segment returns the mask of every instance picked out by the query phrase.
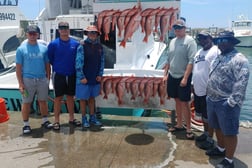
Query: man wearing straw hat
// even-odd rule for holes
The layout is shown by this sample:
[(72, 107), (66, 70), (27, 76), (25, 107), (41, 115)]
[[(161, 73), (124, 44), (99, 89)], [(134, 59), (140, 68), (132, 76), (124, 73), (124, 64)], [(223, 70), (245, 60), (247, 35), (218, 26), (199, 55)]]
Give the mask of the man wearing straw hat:
[[(101, 89), (100, 84), (103, 75), (104, 69), (104, 53), (103, 48), (99, 42), (98, 38), (100, 34), (96, 26), (92, 25), (87, 27), (84, 31), (84, 35), (87, 35), (87, 39), (84, 41), (83, 45), (80, 45), (77, 50), (76, 61), (76, 98), (80, 100), (80, 108), (82, 115), (82, 127), (86, 128), (90, 127), (90, 124), (97, 126), (101, 126), (103, 124), (97, 120), (95, 113), (95, 99), (99, 94)], [(88, 103), (89, 111), (89, 122), (86, 115), (86, 103)]]

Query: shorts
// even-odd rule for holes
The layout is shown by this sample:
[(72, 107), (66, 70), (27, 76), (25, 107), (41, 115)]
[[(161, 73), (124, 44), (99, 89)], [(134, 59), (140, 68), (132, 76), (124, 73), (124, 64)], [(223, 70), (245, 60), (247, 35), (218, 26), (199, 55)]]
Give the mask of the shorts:
[(180, 84), (181, 81), (183, 77), (179, 78), (175, 78), (173, 77), (169, 74), (168, 80), (167, 83), (167, 93), (169, 97), (173, 98), (177, 98), (183, 101), (187, 102), (191, 100), (191, 84), (192, 74), (188, 77), (187, 84), (185, 87), (181, 87)]
[(236, 105), (233, 107), (229, 106), (229, 105), (227, 102), (227, 100), (217, 101), (212, 101), (208, 96), (206, 100), (207, 102), (207, 106), (208, 120), (208, 124), (209, 124), (211, 128), (217, 129), (221, 129), (222, 133), (225, 135), (237, 135), (239, 130), (239, 119), (241, 108), (237, 105)]
[(26, 96), (22, 95), (22, 102), (25, 103), (30, 103), (32, 102), (35, 95), (36, 93), (37, 95), (37, 99), (43, 101), (47, 101), (48, 97), (49, 84), (49, 80), (46, 78), (24, 78), (23, 80), (25, 87), (25, 88), (27, 92)]
[(52, 76), (53, 81), (54, 91), (55, 97), (59, 97), (65, 95), (74, 96), (75, 94), (76, 77), (75, 75), (68, 76), (62, 75), (55, 73), (53, 73), (53, 78)]
[(93, 98), (97, 97), (100, 93), (101, 85), (99, 84), (92, 85), (86, 84), (78, 84), (76, 87), (76, 93), (75, 97), (78, 99), (84, 100), (88, 100), (89, 98)]
[(206, 99), (206, 95), (204, 96), (197, 96), (195, 93), (194, 96), (194, 105), (196, 113), (201, 115), (203, 120), (203, 121), (207, 122), (208, 117), (207, 114), (207, 110)]

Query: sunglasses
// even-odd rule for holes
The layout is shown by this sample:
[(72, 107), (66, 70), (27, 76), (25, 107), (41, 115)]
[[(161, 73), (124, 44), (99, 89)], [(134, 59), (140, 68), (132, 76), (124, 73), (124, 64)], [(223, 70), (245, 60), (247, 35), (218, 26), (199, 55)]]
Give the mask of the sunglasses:
[(95, 31), (94, 31), (89, 31), (88, 34), (93, 34), (94, 35), (99, 33)]
[(69, 29), (69, 26), (59, 26), (60, 31), (61, 30), (65, 30)]
[(176, 25), (172, 27), (176, 30), (180, 30), (184, 28), (185, 27)]
[(215, 40), (215, 43), (218, 44), (225, 43), (229, 42), (229, 39), (223, 38)]

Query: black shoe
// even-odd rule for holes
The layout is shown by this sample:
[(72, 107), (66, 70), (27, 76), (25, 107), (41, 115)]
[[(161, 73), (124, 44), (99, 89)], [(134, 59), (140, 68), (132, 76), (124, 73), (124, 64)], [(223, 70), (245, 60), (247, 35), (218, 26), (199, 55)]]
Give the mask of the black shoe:
[(234, 162), (230, 163), (228, 160), (224, 159), (219, 163), (219, 164), (214, 167), (217, 168), (234, 168)]
[(215, 148), (211, 149), (207, 151), (206, 150), (206, 155), (211, 156), (217, 156), (222, 157), (220, 156), (225, 156), (225, 151), (222, 152), (220, 151), (219, 150), (216, 146)]
[(23, 134), (30, 134), (31, 132), (32, 131), (30, 126), (24, 126), (23, 129)]
[(202, 134), (194, 139), (197, 141), (203, 141), (207, 140), (207, 135), (203, 133), (204, 134)]
[(208, 141), (204, 141), (204, 142), (198, 145), (198, 147), (204, 150), (208, 150), (212, 149), (214, 145), (214, 141), (210, 142)]

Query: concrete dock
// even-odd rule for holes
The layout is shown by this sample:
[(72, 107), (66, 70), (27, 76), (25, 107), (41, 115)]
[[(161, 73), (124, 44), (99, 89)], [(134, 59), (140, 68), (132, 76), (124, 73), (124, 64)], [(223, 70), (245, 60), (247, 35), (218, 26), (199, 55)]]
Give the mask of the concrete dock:
[[(7, 168), (13, 168), (17, 167), (22, 168), (212, 168), (224, 158), (210, 158), (205, 155), (205, 151), (198, 148), (195, 144), (195, 140), (187, 140), (184, 133), (173, 135), (167, 132), (167, 122), (169, 125), (170, 119), (165, 117), (138, 117), (107, 115), (102, 115), (103, 127), (92, 127), (89, 129), (82, 129), (82, 127), (75, 127), (68, 124), (68, 114), (61, 114), (61, 129), (58, 133), (52, 130), (47, 130), (41, 127), (41, 120), (40, 116), (34, 115), (30, 115), (30, 124), (33, 132), (27, 136), (22, 135), (22, 129), (23, 125), (20, 112), (8, 112), (10, 116), (9, 120), (0, 124), (0, 167)], [(246, 129), (241, 127), (240, 130), (238, 145), (235, 155), (235, 168), (247, 168), (252, 167), (252, 146), (252, 129)], [(53, 123), (53, 113), (48, 119)], [(75, 118), (80, 119), (80, 114), (75, 114)], [(195, 135), (199, 135), (201, 132), (194, 130)]]

